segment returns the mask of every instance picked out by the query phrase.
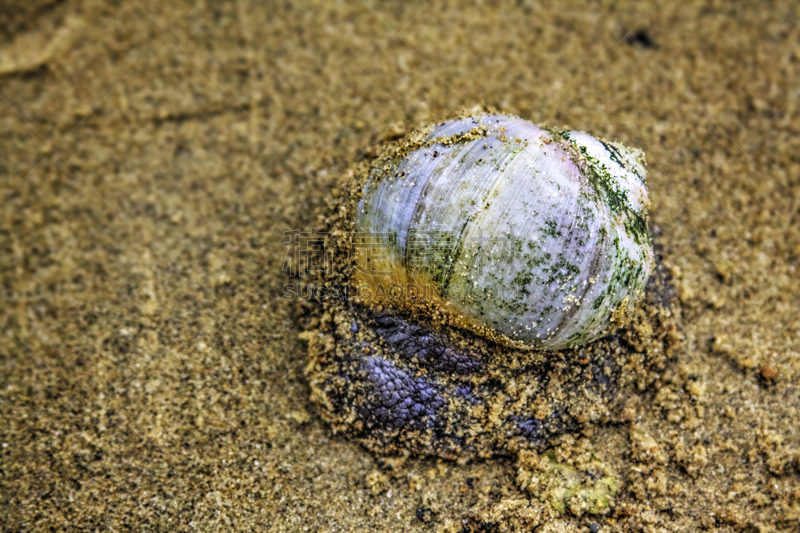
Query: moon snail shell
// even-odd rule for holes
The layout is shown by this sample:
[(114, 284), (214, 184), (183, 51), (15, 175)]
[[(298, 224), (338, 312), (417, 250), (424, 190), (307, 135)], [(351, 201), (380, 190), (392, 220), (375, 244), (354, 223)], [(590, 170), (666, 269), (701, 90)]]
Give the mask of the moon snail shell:
[(320, 298), (319, 314), (310, 318), (303, 336), (309, 343), (307, 374), (313, 399), (334, 430), (348, 433), (376, 454), (411, 452), (454, 459), (514, 454), (523, 449), (546, 447), (561, 435), (616, 419), (624, 410), (629, 393), (647, 386), (658, 376), (677, 340), (668, 270), (655, 256), (647, 228), (647, 199), (643, 153), (578, 132), (547, 129), (515, 117), (488, 114), (449, 121), (414, 132), (381, 147), (378, 155), (358, 162), (334, 184), (329, 204), (318, 214), (324, 226), (333, 267), (317, 280), (330, 297)]
[(584, 345), (621, 326), (644, 289), (655, 263), (647, 226), (647, 194), (643, 153), (617, 143), (598, 140), (583, 132), (545, 129), (519, 118), (497, 115), (486, 115), (443, 122), (428, 132), (414, 135), (378, 158), (361, 190), (355, 215), (357, 259), (369, 268), (355, 268), (352, 278), (362, 304), (388, 307), (440, 317), (444, 323), (470, 330), (509, 347), (557, 350)]

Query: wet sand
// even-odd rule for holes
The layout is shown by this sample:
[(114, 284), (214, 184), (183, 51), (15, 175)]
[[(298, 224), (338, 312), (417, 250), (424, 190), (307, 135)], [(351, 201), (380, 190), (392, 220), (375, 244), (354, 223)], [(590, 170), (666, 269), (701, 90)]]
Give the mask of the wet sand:
[[(0, 46), (0, 289), (0, 499), (0, 530), (95, 530), (445, 531), (534, 529), (538, 531), (797, 531), (800, 527), (800, 144), (800, 8), (790, 3), (737, 4), (697, 2), (516, 2), (495, 8), (421, 3), (398, 5), (357, 2), (262, 6), (248, 3), (99, 2), (86, 0), (4, 7)], [(303, 333), (310, 305), (284, 300), (284, 231), (315, 227), (312, 214), (348, 166), (388, 133), (447, 118), (483, 104), (539, 123), (574, 128), (640, 148), (647, 154), (652, 230), (658, 235), (679, 296), (681, 345), (655, 385), (631, 397), (626, 422), (599, 426), (560, 441), (552, 450), (563, 465), (598, 457), (619, 477), (620, 492), (604, 514), (558, 511), (529, 486), (541, 458), (535, 454), (466, 462), (373, 455), (323, 422), (310, 398)]]

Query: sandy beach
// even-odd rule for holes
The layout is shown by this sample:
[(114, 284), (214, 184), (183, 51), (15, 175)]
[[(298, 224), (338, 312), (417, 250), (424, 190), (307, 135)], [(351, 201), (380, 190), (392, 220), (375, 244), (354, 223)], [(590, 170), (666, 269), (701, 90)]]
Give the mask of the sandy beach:
[[(286, 3), (45, 0), (20, 4), (3, 0), (0, 35), (0, 529), (6, 531), (289, 531), (787, 532), (800, 530), (800, 7), (790, 2), (645, 1), (633, 2), (523, 0), (509, 3), (347, 1)], [(599, 457), (620, 483), (612, 503), (599, 514), (559, 508), (530, 486), (539, 452), (464, 461), (374, 454), (323, 421), (305, 376), (312, 302), (287, 301), (284, 232), (314, 228), (316, 211), (333, 194), (339, 177), (381, 139), (485, 106), (553, 127), (581, 130), (646, 152), (651, 232), (663, 250), (680, 309), (679, 346), (649, 387), (632, 395), (624, 420), (565, 436), (549, 450), (562, 465)]]

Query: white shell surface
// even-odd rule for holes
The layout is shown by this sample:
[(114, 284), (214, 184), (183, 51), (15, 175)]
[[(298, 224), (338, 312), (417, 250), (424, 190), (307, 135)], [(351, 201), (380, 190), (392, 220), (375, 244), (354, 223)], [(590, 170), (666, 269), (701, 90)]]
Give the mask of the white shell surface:
[[(653, 266), (653, 253), (646, 227), (647, 192), (644, 181), (645, 169), (637, 153), (618, 144), (600, 141), (582, 132), (550, 132), (520, 118), (488, 115), (446, 122), (434, 128), (427, 138), (432, 144), (408, 153), (391, 168), (372, 171), (357, 209), (356, 224), (360, 231), (389, 236), (383, 262), (392, 264), (387, 270), (406, 273), (393, 281), (402, 283), (431, 282), (446, 310), (468, 324), (490, 329), (517, 344), (548, 350), (582, 345), (605, 333), (617, 312), (630, 307), (644, 288)], [(419, 256), (421, 242), (429, 244), (428, 261)], [(478, 131), (483, 134), (464, 139), (452, 136)]]

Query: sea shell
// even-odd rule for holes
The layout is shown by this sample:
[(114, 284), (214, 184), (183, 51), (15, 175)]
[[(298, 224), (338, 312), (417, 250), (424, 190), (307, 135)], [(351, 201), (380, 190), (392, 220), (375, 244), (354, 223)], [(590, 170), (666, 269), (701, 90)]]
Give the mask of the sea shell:
[(655, 262), (647, 227), (647, 195), (643, 154), (614, 142), (600, 141), (583, 132), (546, 129), (517, 117), (486, 115), (444, 122), (426, 133), (413, 134), (377, 159), (362, 189), (355, 215), (358, 256), (362, 268), (354, 269), (352, 280), (362, 303), (431, 314), (452, 325), (464, 327), (505, 345), (541, 349), (561, 349), (583, 345), (622, 325), (645, 286)]
[[(648, 386), (661, 374), (678, 339), (673, 307), (674, 293), (666, 266), (655, 258), (647, 228), (643, 154), (578, 132), (547, 130), (515, 117), (485, 115), (454, 120), (420, 130), (370, 151), (332, 184), (328, 203), (316, 215), (328, 240), (312, 253), (329, 258), (330, 268), (318, 268), (313, 291), (321, 306), (301, 337), (308, 341), (307, 375), (313, 400), (334, 431), (347, 433), (377, 454), (414, 453), (461, 459), (517, 454), (522, 449), (543, 449), (563, 434), (581, 431), (588, 426), (619, 420), (631, 392)], [(617, 333), (589, 342), (622, 324), (629, 309), (633, 320)]]

